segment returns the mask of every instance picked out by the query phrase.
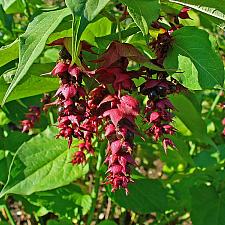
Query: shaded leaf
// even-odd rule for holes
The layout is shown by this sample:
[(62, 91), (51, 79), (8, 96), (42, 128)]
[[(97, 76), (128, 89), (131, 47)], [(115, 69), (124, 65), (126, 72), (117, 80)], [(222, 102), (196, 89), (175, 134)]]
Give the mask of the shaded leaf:
[(84, 194), (79, 186), (72, 184), (70, 184), (70, 185), (52, 190), (43, 192), (38, 192), (26, 197), (30, 203), (37, 206), (46, 208), (49, 212), (56, 213), (56, 214), (61, 216), (62, 217), (64, 216), (73, 218), (76, 214), (78, 212), (83, 214), (81, 215), (85, 215), (90, 209), (91, 205), (91, 197), (88, 195)]
[(217, 193), (215, 189), (211, 186), (208, 186), (202, 185), (198, 187), (194, 187), (191, 192), (192, 196), (192, 201), (191, 199), (192, 204), (191, 217), (193, 224), (198, 225), (225, 225), (225, 191), (220, 192), (222, 193)]
[(116, 225), (118, 224), (111, 220), (103, 220), (105, 221), (101, 221), (98, 225)]
[(158, 211), (163, 212), (167, 207), (167, 196), (166, 198), (167, 193), (166, 189), (164, 189), (161, 182), (157, 180), (145, 179), (138, 179), (132, 184), (128, 185), (129, 193), (126, 197), (126, 195), (124, 190), (119, 190), (114, 193), (110, 194), (113, 200), (122, 207), (133, 211), (139, 213), (148, 213)]

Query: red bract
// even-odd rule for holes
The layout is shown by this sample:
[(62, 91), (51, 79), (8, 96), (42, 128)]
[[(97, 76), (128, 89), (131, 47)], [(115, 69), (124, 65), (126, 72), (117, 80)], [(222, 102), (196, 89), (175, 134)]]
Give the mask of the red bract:
[(180, 17), (182, 19), (190, 19), (190, 17), (188, 13), (190, 10), (191, 9), (187, 7), (183, 7), (178, 15), (178, 17)]

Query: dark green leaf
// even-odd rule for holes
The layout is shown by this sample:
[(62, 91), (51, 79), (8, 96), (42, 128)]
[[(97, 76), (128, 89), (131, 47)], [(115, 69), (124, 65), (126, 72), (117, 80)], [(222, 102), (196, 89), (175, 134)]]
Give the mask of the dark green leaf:
[(192, 196), (192, 203), (191, 218), (194, 225), (225, 225), (225, 191), (218, 193), (215, 190), (212, 186), (207, 186), (203, 185), (198, 187), (194, 187), (191, 192)]
[(61, 220), (49, 220), (47, 221), (47, 225), (73, 225), (73, 223), (69, 220), (63, 219)]
[[(216, 85), (220, 85), (223, 86), (224, 80), (224, 67), (222, 61), (215, 52), (212, 48), (211, 44), (209, 40), (209, 36), (207, 32), (199, 29), (195, 27), (184, 27), (174, 32), (173, 35), (174, 40), (165, 60), (164, 65), (170, 75), (171, 75), (187, 88), (194, 90), (199, 90), (203, 89), (212, 88)], [(178, 73), (172, 72), (178, 70), (183, 73)]]
[(101, 222), (97, 225), (116, 225), (118, 224), (111, 220), (105, 220)]
[(0, 198), (6, 194), (11, 193), (25, 195), (29, 195), (35, 192), (48, 190), (52, 189), (69, 184), (71, 182), (83, 176), (88, 170), (88, 164), (84, 167), (80, 165), (81, 166), (73, 166), (70, 162), (73, 151), (68, 149), (67, 145), (67, 141), (63, 140), (56, 140), (55, 137), (57, 130), (56, 128), (48, 128), (43, 132), (23, 144), (18, 150), (15, 156), (11, 165), (9, 178), (1, 193), (0, 194)]
[(0, 183), (1, 183), (5, 184), (7, 180), (8, 176), (8, 173), (12, 159), (13, 158), (11, 154), (10, 153), (10, 152), (4, 150), (0, 150), (0, 171), (3, 171), (0, 174)]
[(128, 186), (129, 192), (129, 193), (126, 197), (126, 195), (124, 190), (119, 190), (114, 193), (116, 194), (111, 194), (114, 201), (122, 207), (133, 211), (139, 213), (148, 213), (158, 211), (163, 212), (167, 207), (167, 192), (165, 188), (163, 187), (161, 182), (157, 180), (145, 179), (136, 179), (134, 183)]
[(152, 22), (158, 18), (159, 17), (160, 5), (158, 0), (122, 0), (123, 3), (128, 6), (128, 11), (131, 16), (136, 24), (140, 28), (144, 35), (147, 35), (149, 32), (149, 28)]
[(62, 9), (62, 10), (47, 12), (43, 13), (35, 18), (29, 25), (25, 33), (19, 37), (20, 43), (20, 58), (18, 68), (12, 83), (10, 85), (3, 99), (2, 104), (4, 104), (6, 100), (16, 86), (27, 73), (29, 69), (37, 57), (40, 55), (44, 48), (47, 40), (49, 36), (66, 16), (68, 16), (70, 13), (68, 9)]
[(55, 213), (61, 216), (62, 217), (64, 216), (74, 218), (72, 217), (76, 216), (76, 211), (82, 213), (82, 215), (84, 215), (90, 210), (91, 204), (91, 198), (89, 195), (85, 195), (81, 190), (80, 187), (73, 184), (67, 186), (48, 191), (42, 192), (38, 192), (26, 197), (30, 203), (37, 206), (46, 208), (49, 212)]

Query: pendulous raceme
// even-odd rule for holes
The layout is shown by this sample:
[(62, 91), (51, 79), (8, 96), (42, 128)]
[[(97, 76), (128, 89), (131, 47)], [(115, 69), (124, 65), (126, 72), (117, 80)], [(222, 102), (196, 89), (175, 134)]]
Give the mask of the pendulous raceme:
[[(134, 140), (135, 136), (141, 136), (141, 138), (152, 137), (154, 141), (161, 141), (163, 147), (166, 153), (169, 146), (175, 149), (175, 145), (169, 137), (175, 134), (176, 130), (172, 123), (175, 108), (167, 96), (186, 90), (175, 79), (171, 78), (163, 68), (163, 63), (168, 51), (172, 44), (172, 35), (173, 31), (180, 28), (180, 25), (175, 23), (167, 30), (150, 43), (150, 47), (155, 51), (156, 57), (150, 61), (162, 70), (156, 71), (143, 66), (138, 70), (128, 70), (128, 65), (130, 61), (145, 62), (150, 60), (144, 56), (132, 45), (115, 41), (111, 43), (107, 50), (94, 62), (98, 64), (98, 69), (92, 70), (83, 62), (83, 51), (89, 51), (89, 53), (95, 54), (89, 45), (81, 42), (81, 53), (80, 57), (81, 61), (81, 65), (72, 64), (71, 56), (64, 46), (60, 53), (60, 58), (52, 72), (52, 76), (57, 76), (60, 80), (60, 86), (55, 95), (56, 101), (46, 105), (46, 108), (53, 105), (58, 106), (58, 124), (59, 132), (56, 138), (62, 137), (68, 140), (68, 146), (71, 147), (75, 137), (79, 140), (78, 146), (73, 146), (76, 148), (71, 161), (72, 165), (86, 163), (87, 159), (87, 153), (94, 154), (93, 138), (103, 136), (107, 139), (108, 143), (105, 161), (108, 167), (105, 184), (111, 184), (113, 191), (123, 187), (128, 194), (128, 185), (132, 180), (131, 175), (132, 167), (137, 166), (133, 157), (135, 145)], [(138, 117), (142, 118), (143, 124), (147, 125), (147, 129), (142, 130), (135, 122)], [(137, 94), (147, 98), (146, 105), (136, 99)], [(134, 79), (144, 78), (144, 82), (139, 86), (135, 86)], [(188, 10), (184, 9), (179, 16), (182, 17), (187, 17)], [(151, 25), (156, 28), (160, 28), (163, 26), (157, 21)], [(89, 86), (89, 82), (95, 85)]]

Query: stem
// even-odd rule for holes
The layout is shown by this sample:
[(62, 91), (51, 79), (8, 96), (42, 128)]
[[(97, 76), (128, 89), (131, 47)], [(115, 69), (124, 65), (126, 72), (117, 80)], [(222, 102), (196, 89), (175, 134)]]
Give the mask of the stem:
[(220, 90), (215, 98), (213, 103), (206, 117), (206, 119), (208, 119), (210, 115), (211, 115), (219, 101), (221, 96), (223, 92), (223, 90)]
[(121, 30), (120, 21), (119, 17), (116, 17), (117, 27), (118, 29), (119, 41), (122, 42)]
[(31, 14), (28, 2), (26, 1), (28, 0), (24, 0), (26, 8), (26, 13), (29, 21), (31, 21)]
[(50, 110), (49, 113), (50, 124), (53, 125), (55, 123), (54, 120), (53, 112)]
[(16, 225), (11, 214), (11, 213), (6, 204), (4, 204), (3, 207), (6, 213), (8, 218), (11, 225)]
[(98, 198), (100, 184), (101, 176), (101, 168), (103, 159), (106, 146), (106, 144), (107, 143), (103, 142), (101, 144), (100, 150), (98, 155), (98, 159), (96, 167), (96, 171), (95, 182), (94, 187), (92, 193), (92, 207), (91, 207), (87, 222), (87, 225), (90, 225), (93, 220), (95, 210), (97, 202), (97, 198)]

